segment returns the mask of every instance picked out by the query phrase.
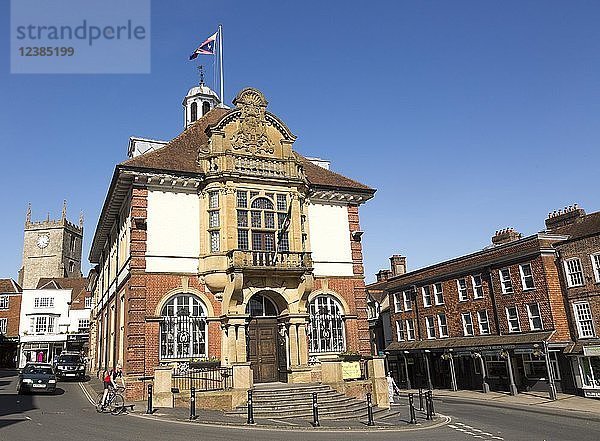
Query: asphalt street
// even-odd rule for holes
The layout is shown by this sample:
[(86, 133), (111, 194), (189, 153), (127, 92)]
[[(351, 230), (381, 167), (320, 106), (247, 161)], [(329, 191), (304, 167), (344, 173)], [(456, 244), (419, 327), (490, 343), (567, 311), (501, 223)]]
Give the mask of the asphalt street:
[(27, 395), (21, 396), (16, 394), (16, 373), (12, 371), (0, 371), (0, 441), (37, 440), (49, 441), (138, 440), (192, 440), (199, 439), (222, 440), (283, 440), (289, 441), (332, 440), (433, 440), (451, 441), (456, 440), (595, 440), (600, 439), (600, 419), (590, 420), (579, 414), (544, 414), (512, 409), (504, 409), (465, 403), (437, 401), (437, 412), (452, 417), (449, 423), (438, 428), (397, 432), (374, 430), (367, 432), (326, 432), (313, 429), (299, 431), (259, 430), (252, 428), (234, 428), (155, 420), (133, 415), (114, 416), (107, 414), (98, 414), (87, 399), (78, 383), (60, 383), (57, 393), (53, 395)]

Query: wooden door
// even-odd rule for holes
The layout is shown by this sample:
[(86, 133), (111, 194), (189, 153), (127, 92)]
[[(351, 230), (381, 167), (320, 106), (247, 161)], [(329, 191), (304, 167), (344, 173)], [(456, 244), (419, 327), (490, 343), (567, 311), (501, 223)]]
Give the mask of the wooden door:
[(255, 318), (250, 323), (248, 330), (248, 336), (249, 340), (248, 349), (248, 357), (253, 373), (254, 382), (258, 383), (265, 382), (273, 382), (279, 380), (278, 367), (277, 346), (278, 336), (276, 319), (262, 318)]

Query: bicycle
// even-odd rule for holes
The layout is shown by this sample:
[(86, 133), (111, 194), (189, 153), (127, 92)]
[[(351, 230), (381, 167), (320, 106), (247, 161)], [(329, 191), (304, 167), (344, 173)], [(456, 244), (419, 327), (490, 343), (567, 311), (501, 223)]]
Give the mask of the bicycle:
[(124, 403), (124, 399), (121, 394), (125, 389), (119, 385), (117, 388), (110, 387), (106, 400), (105, 404), (102, 404), (104, 392), (100, 392), (97, 397), (96, 404), (96, 410), (98, 413), (102, 413), (108, 410), (111, 414), (116, 415), (122, 413), (125, 408)]

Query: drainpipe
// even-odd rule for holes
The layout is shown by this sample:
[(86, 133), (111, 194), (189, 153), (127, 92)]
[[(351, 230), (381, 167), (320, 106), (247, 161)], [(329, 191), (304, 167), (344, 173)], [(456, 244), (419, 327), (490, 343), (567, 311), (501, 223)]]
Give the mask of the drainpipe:
[(491, 267), (488, 267), (487, 269), (489, 281), (489, 285), (490, 297), (492, 302), (494, 318), (496, 327), (496, 335), (502, 335), (501, 330), (498, 311), (495, 294), (494, 290), (492, 272)]
[(412, 288), (411, 296), (411, 300), (414, 306), (415, 312), (416, 327), (418, 338), (418, 340), (422, 340), (421, 334), (420, 319), (419, 309), (417, 299), (417, 295), (418, 291), (416, 285), (413, 285)]

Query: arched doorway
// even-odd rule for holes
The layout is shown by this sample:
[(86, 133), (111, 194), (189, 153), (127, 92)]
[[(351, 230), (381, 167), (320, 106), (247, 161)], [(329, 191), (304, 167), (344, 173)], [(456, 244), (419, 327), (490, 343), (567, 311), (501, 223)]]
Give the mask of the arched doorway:
[(253, 371), (253, 378), (255, 383), (274, 382), (278, 381), (287, 382), (287, 340), (285, 332), (280, 332), (280, 327), (277, 318), (280, 312), (275, 303), (268, 296), (259, 293), (254, 295), (250, 298), (246, 307), (246, 313), (250, 315), (247, 336), (247, 357)]

